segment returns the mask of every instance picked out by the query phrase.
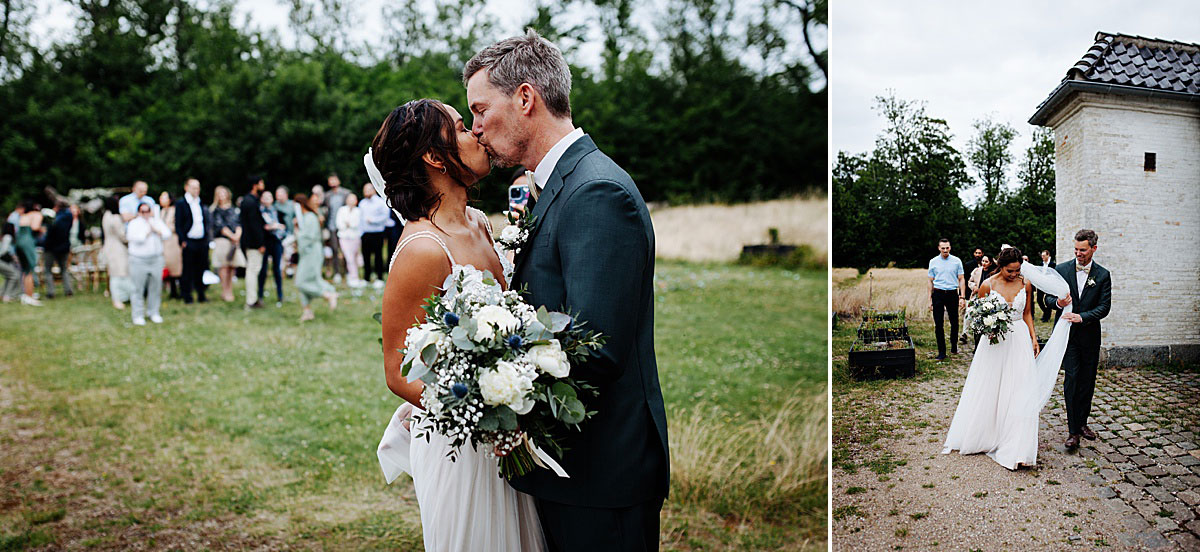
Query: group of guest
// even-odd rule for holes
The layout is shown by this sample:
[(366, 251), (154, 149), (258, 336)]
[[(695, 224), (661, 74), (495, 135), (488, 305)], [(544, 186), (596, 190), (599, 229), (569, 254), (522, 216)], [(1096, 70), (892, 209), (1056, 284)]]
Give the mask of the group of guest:
[(18, 300), (27, 306), (42, 306), (36, 290), (37, 284), (38, 246), (42, 248), (42, 276), (47, 298), (54, 298), (57, 292), (53, 270), (57, 267), (62, 280), (64, 294), (70, 296), (74, 294), (70, 269), (70, 256), (72, 249), (82, 243), (83, 230), (80, 221), (80, 209), (60, 199), (55, 202), (53, 220), (46, 221), (40, 205), (34, 200), (25, 200), (6, 218), (0, 243), (0, 276), (5, 280), (0, 289), (0, 300), (6, 303)]
[[(293, 274), (303, 308), (300, 320), (313, 319), (312, 300), (323, 299), (336, 309), (337, 293), (326, 277), (354, 288), (383, 286), (387, 253), (393, 252), (403, 226), (370, 183), (363, 185), (361, 197), (343, 188), (336, 174), (328, 176), (325, 187), (316, 184), (309, 195), (299, 194), (290, 199), (286, 186), (267, 191), (264, 178), (250, 177), (247, 194), (236, 200), (228, 187), (216, 186), (211, 206), (201, 203), (199, 180), (187, 179), (182, 197), (176, 198), (164, 189), (155, 202), (145, 181), (136, 181), (128, 194), (107, 197), (101, 223), (103, 242), (100, 253), (109, 276), (108, 293), (114, 308), (123, 310), (128, 302), (134, 325), (162, 322), (161, 297), (165, 286), (170, 298), (188, 303), (207, 302), (205, 274), (211, 267), (223, 301), (236, 301), (234, 281), (239, 269), (244, 270), (245, 309), (259, 309), (269, 291), (267, 278), (272, 276), (276, 307), (284, 305), (283, 279)], [(0, 278), (4, 278), (3, 300), (40, 306), (35, 290), (36, 246), (42, 245), (48, 298), (56, 294), (50, 267), (58, 265), (66, 295), (74, 294), (68, 267), (72, 241), (65, 238), (78, 228), (78, 207), (60, 204), (54, 222), (43, 221), (40, 207), (25, 201), (10, 217), (0, 248)]]
[[(946, 344), (943, 326), (945, 318), (949, 320), (950, 330), (950, 354), (957, 354), (958, 340), (958, 316), (960, 307), (965, 307), (967, 300), (978, 296), (980, 285), (999, 270), (998, 264), (979, 247), (974, 248), (973, 257), (964, 263), (957, 257), (950, 254), (951, 246), (949, 239), (941, 239), (939, 243), (939, 255), (930, 260), (928, 270), (931, 301), (930, 308), (933, 312), (935, 321), (935, 332), (939, 351), (937, 360), (946, 359)], [(1049, 323), (1052, 313), (1041, 299), (1043, 293), (1038, 290), (1039, 298), (1037, 302), (1042, 311), (1041, 321)], [(1052, 268), (1056, 266), (1049, 251), (1043, 249), (1040, 254), (1042, 265)], [(980, 336), (975, 336), (976, 345)], [(963, 334), (964, 345), (967, 337)], [(1058, 312), (1052, 314), (1057, 318)], [(1030, 260), (1025, 256), (1024, 261)]]

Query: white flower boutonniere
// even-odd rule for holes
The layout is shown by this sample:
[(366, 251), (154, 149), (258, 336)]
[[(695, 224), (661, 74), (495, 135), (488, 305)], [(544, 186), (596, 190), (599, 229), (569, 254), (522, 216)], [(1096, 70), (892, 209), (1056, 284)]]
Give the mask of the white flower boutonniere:
[(1085, 287), (1092, 287), (1096, 285), (1095, 279), (1091, 277), (1090, 277), (1086, 280), (1085, 285)]
[(500, 235), (496, 240), (504, 249), (519, 253), (521, 249), (529, 238), (535, 222), (536, 217), (526, 216), (515, 223), (507, 226), (502, 230)]

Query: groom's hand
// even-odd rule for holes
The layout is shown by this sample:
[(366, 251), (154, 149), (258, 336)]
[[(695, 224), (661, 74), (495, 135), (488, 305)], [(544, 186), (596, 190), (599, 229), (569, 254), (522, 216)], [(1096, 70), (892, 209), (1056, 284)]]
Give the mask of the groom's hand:
[(1071, 304), (1072, 300), (1069, 295), (1058, 300), (1056, 303), (1060, 309), (1065, 307)]
[(1071, 323), (1079, 323), (1083, 321), (1080, 315), (1076, 313), (1067, 313), (1061, 317)]

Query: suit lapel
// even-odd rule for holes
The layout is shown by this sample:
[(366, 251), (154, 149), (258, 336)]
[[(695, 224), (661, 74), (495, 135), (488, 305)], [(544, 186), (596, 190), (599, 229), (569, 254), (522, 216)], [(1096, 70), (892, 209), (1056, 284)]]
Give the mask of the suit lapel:
[(521, 273), (529, 255), (529, 249), (535, 237), (545, 224), (546, 214), (565, 185), (565, 180), (573, 171), (582, 158), (597, 148), (590, 136), (585, 134), (571, 145), (560, 158), (539, 197), (530, 215), (534, 217), (534, 225), (527, 240), (515, 260), (514, 282)]
[(1068, 275), (1066, 279), (1072, 294), (1072, 300), (1077, 303), (1080, 299), (1080, 293), (1078, 289), (1076, 271), (1077, 263), (1073, 260), (1069, 266)]

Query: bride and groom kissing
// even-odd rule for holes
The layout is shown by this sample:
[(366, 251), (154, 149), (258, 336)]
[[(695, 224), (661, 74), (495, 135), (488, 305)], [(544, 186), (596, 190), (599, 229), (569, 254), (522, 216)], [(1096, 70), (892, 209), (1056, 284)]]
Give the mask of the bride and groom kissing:
[[(980, 298), (995, 294), (1013, 308), (1010, 330), (993, 343), (988, 339), (980, 339), (943, 447), (943, 454), (957, 450), (962, 454), (984, 453), (1009, 470), (1037, 464), (1039, 414), (1051, 395), (1061, 366), (1065, 374), (1063, 388), (1068, 424), (1067, 450), (1078, 448), (1081, 438), (1096, 439), (1096, 434), (1087, 426), (1095, 385), (1101, 342), (1101, 322), (1111, 308), (1111, 279), (1109, 271), (1092, 260), (1098, 248), (1096, 232), (1084, 229), (1074, 235), (1074, 263), (1061, 263), (1054, 268), (1029, 264), (1018, 249), (1006, 246), (996, 258), (998, 273), (979, 285)], [(1044, 347), (1039, 348), (1033, 325), (1033, 288), (1044, 292), (1047, 307), (1063, 311)]]
[[(633, 180), (572, 122), (570, 103), (571, 75), (560, 50), (530, 29), (523, 35), (502, 40), (481, 50), (466, 65), (462, 74), (472, 121), (469, 127), (454, 106), (423, 98), (396, 107), (383, 122), (364, 161), (375, 185), (406, 224), (390, 265), (382, 306), (384, 366), (388, 388), (405, 401), (389, 428), (402, 427), (402, 439), (385, 444), (399, 451), (398, 465), (413, 476), (426, 550), (657, 550), (659, 514), (668, 491), (669, 471), (666, 419), (653, 348), (654, 235), (647, 208)], [(424, 320), (423, 303), (460, 264), (504, 275), (504, 289), (525, 288), (531, 306), (572, 313), (608, 338), (598, 353), (571, 366), (572, 375), (598, 388), (598, 397), (585, 406), (597, 413), (566, 439), (561, 464), (568, 478), (542, 468), (509, 481), (497, 477), (497, 459), (486, 451), (463, 447), (451, 461), (447, 437), (426, 430), (418, 439), (406, 413), (422, 407), (422, 381), (408, 382), (401, 371), (407, 329)], [(495, 166), (517, 166), (534, 167), (529, 184), (535, 201), (527, 215), (532, 226), (511, 263), (495, 241), (485, 214), (467, 206), (468, 191)]]

